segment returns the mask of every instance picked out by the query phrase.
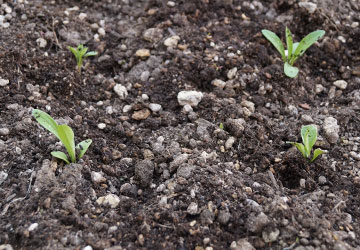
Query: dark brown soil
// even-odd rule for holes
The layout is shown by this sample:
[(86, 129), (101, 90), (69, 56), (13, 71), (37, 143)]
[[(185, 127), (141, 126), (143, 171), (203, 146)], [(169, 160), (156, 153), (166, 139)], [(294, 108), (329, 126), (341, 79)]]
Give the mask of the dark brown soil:
[[(360, 38), (360, 1), (314, 1), (317, 10), (311, 13), (297, 1), (181, 0), (172, 1), (148, 0), (120, 0), (0, 1), (0, 204), (0, 249), (205, 249), (360, 249)], [(297, 41), (312, 31), (322, 29), (327, 33), (296, 62), (301, 72), (292, 80), (283, 74), (283, 64), (277, 52), (261, 34), (262, 29), (272, 30), (282, 38), (287, 25)], [(76, 143), (89, 137), (93, 142), (85, 156), (76, 164), (67, 165), (51, 157), (51, 150), (65, 150), (55, 137), (43, 129), (30, 114), (36, 108), (46, 111), (60, 123), (67, 123), (74, 131)], [(320, 133), (316, 146), (329, 151), (312, 164), (286, 141), (300, 141), (301, 125), (316, 124)], [(67, 46), (76, 46), (80, 43), (97, 52), (99, 56), (86, 58), (81, 75), (76, 72), (76, 63)], [(191, 90), (203, 93), (202, 101), (190, 109), (179, 104), (178, 92)], [(339, 130), (332, 133), (325, 125), (331, 117), (339, 126)], [(115, 197), (116, 203), (112, 206), (101, 201), (105, 197)], [(127, 89), (122, 97), (114, 90), (121, 85)], [(224, 88), (213, 85), (216, 78), (227, 83)], [(169, 47), (165, 41), (170, 37), (178, 43)], [(140, 49), (147, 49), (149, 54), (142, 57), (138, 55)], [(337, 84), (337, 79), (347, 82), (345, 87)], [(150, 36), (150, 28), (157, 29)]]

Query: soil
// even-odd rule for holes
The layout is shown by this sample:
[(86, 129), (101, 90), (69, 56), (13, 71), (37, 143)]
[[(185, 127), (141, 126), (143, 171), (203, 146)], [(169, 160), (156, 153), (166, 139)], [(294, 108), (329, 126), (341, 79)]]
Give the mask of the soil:
[[(300, 1), (178, 0), (174, 1), (114, 0), (0, 1), (0, 249), (207, 249), (360, 249), (360, 27), (360, 1), (312, 1), (313, 6)], [(289, 79), (283, 73), (283, 65), (277, 52), (261, 33), (262, 28), (272, 30), (283, 39), (286, 25), (290, 28), (296, 41), (317, 29), (326, 30), (325, 36), (305, 52), (295, 65), (301, 70), (297, 78)], [(85, 156), (76, 163), (67, 165), (51, 157), (52, 150), (65, 150), (55, 137), (39, 125), (30, 114), (36, 108), (46, 111), (60, 123), (67, 123), (74, 131), (76, 142), (90, 138), (93, 142)], [(319, 134), (316, 146), (329, 151), (311, 163), (286, 141), (301, 142), (300, 129), (305, 124), (316, 124)], [(81, 43), (99, 55), (86, 58), (81, 74), (77, 73), (75, 59), (66, 46), (76, 46)], [(192, 96), (191, 105), (184, 105), (179, 97), (181, 90)]]

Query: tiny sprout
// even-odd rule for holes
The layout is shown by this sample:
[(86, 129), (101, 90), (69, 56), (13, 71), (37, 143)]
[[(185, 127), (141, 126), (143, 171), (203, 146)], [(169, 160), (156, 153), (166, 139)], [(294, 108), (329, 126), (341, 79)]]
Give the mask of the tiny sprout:
[(224, 130), (224, 126), (222, 122), (219, 124), (219, 128), (222, 130)]
[(51, 155), (64, 161), (68, 164), (71, 162), (74, 163), (76, 162), (76, 150), (78, 153), (78, 159), (81, 159), (85, 153), (92, 142), (92, 140), (88, 139), (81, 142), (75, 146), (74, 138), (74, 134), (71, 128), (64, 124), (59, 126), (54, 119), (49, 115), (47, 113), (37, 109), (34, 109), (32, 113), (37, 122), (50, 132), (56, 136), (62, 143), (65, 147), (68, 153), (69, 157), (64, 153), (60, 151), (55, 151), (51, 152)]
[(325, 34), (325, 30), (317, 30), (310, 33), (306, 36), (299, 42), (293, 43), (291, 31), (286, 27), (285, 31), (286, 37), (287, 50), (285, 51), (283, 44), (278, 36), (274, 32), (267, 30), (262, 30), (262, 33), (271, 43), (278, 51), (281, 55), (282, 59), (284, 62), (284, 74), (291, 78), (295, 78), (298, 74), (299, 70), (298, 68), (293, 66), (293, 65), (298, 58), (304, 54), (306, 50), (318, 40)]
[(317, 130), (316, 126), (312, 125), (308, 125), (306, 126), (302, 126), (301, 131), (302, 143), (292, 142), (286, 142), (295, 146), (302, 154), (304, 158), (311, 159), (310, 162), (313, 162), (318, 156), (327, 152), (318, 148), (314, 150), (313, 157), (311, 158), (311, 152), (314, 145), (317, 139)]
[(83, 58), (85, 58), (91, 56), (96, 56), (98, 52), (94, 51), (87, 52), (88, 48), (83, 46), (84, 45), (80, 44), (77, 47), (77, 48), (69, 46), (67, 47), (74, 55), (76, 59), (77, 64), (77, 68), (80, 75), (81, 71), (81, 70), (83, 62)]

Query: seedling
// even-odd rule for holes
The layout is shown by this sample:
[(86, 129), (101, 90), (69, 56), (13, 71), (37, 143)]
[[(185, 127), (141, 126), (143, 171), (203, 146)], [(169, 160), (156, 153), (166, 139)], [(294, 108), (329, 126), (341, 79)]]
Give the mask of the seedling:
[(77, 48), (69, 46), (67, 47), (74, 55), (76, 59), (77, 64), (77, 68), (80, 75), (81, 71), (81, 70), (83, 62), (83, 58), (89, 57), (90, 56), (94, 56), (98, 54), (96, 53), (98, 52), (94, 51), (87, 52), (88, 48), (83, 46), (84, 45), (80, 44), (77, 47)]
[(68, 153), (69, 157), (64, 153), (60, 151), (55, 151), (51, 152), (51, 155), (64, 161), (68, 164), (71, 162), (74, 163), (76, 162), (76, 152), (78, 152), (78, 159), (81, 159), (85, 153), (92, 142), (92, 140), (88, 139), (81, 142), (75, 146), (74, 138), (74, 134), (72, 130), (69, 126), (65, 124), (59, 126), (54, 119), (49, 115), (47, 113), (37, 109), (33, 109), (32, 114), (37, 122), (50, 132), (56, 136), (62, 143), (65, 147)]
[[(302, 143), (292, 142), (286, 142), (295, 146), (301, 152), (304, 157), (305, 158), (310, 159), (312, 149), (317, 139), (317, 130), (316, 126), (312, 125), (308, 125), (306, 126), (302, 126), (301, 131)], [(313, 162), (318, 156), (327, 152), (318, 148), (314, 150), (313, 156), (309, 162)]]
[(285, 50), (282, 42), (278, 36), (274, 32), (267, 30), (262, 30), (262, 34), (267, 38), (278, 51), (281, 55), (282, 59), (284, 62), (284, 74), (291, 78), (295, 78), (298, 74), (299, 70), (298, 68), (293, 66), (293, 65), (298, 58), (304, 54), (306, 50), (318, 40), (325, 34), (325, 30), (317, 30), (310, 33), (306, 36), (299, 42), (293, 43), (291, 31), (286, 27), (285, 33), (286, 37), (287, 50)]
[(219, 124), (219, 128), (222, 130), (224, 130), (224, 126), (222, 122)]

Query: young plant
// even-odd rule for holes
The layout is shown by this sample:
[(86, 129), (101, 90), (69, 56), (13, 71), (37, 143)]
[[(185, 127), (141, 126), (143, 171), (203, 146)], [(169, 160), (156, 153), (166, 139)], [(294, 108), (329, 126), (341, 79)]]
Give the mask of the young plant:
[(81, 71), (81, 70), (83, 62), (83, 58), (90, 57), (88, 56), (93, 56), (97, 55), (97, 52), (93, 51), (87, 52), (88, 48), (83, 46), (82, 44), (79, 44), (77, 48), (69, 46), (67, 47), (74, 55), (76, 59), (78, 71), (80, 75)]
[(291, 78), (295, 78), (299, 72), (299, 68), (292, 66), (298, 58), (304, 54), (306, 50), (318, 40), (325, 34), (325, 30), (317, 30), (310, 33), (306, 36), (299, 42), (293, 43), (291, 31), (286, 27), (285, 33), (286, 37), (287, 50), (285, 51), (283, 44), (278, 36), (274, 32), (267, 30), (262, 30), (262, 34), (267, 38), (278, 51), (281, 55), (282, 59), (284, 62), (284, 74)]
[(85, 153), (92, 142), (92, 140), (88, 139), (81, 142), (75, 146), (74, 138), (74, 134), (72, 130), (69, 126), (64, 124), (59, 126), (54, 119), (49, 115), (47, 113), (37, 109), (33, 109), (32, 114), (37, 122), (50, 132), (54, 134), (62, 143), (65, 147), (68, 153), (69, 157), (64, 153), (60, 151), (55, 151), (51, 152), (51, 155), (64, 161), (68, 164), (71, 162), (74, 163), (76, 162), (76, 150), (78, 153), (78, 159), (81, 159)]
[(301, 131), (302, 143), (292, 142), (286, 142), (295, 146), (301, 152), (304, 157), (304, 158), (311, 159), (310, 162), (312, 162), (320, 155), (325, 153), (327, 152), (318, 148), (314, 150), (313, 157), (311, 158), (311, 152), (314, 145), (317, 139), (317, 130), (316, 126), (312, 125), (308, 125), (306, 126), (302, 126)]

